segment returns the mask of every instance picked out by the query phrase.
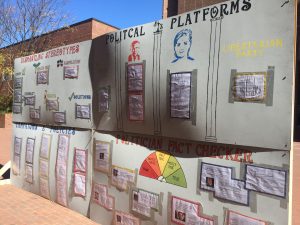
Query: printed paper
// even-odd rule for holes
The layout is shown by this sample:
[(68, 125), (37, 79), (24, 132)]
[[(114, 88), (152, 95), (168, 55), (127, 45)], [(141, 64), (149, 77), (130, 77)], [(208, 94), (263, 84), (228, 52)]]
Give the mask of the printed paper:
[(33, 183), (33, 169), (32, 165), (26, 164), (25, 169), (25, 180), (29, 183)]
[(40, 195), (45, 198), (50, 199), (50, 195), (49, 184), (48, 178), (44, 178), (40, 177)]
[(22, 105), (13, 104), (12, 109), (13, 113), (18, 114), (22, 113)]
[(34, 96), (26, 96), (24, 97), (25, 101), (24, 99), (24, 105), (28, 105), (33, 106), (35, 105), (35, 101), (36, 97)]
[(41, 71), (37, 71), (37, 84), (48, 84), (48, 79), (49, 81), (48, 75), (49, 77), (49, 71), (47, 70), (39, 70)]
[(144, 110), (143, 95), (139, 94), (129, 94), (128, 100), (129, 102), (129, 120), (136, 121), (140, 121), (144, 120)]
[(103, 87), (105, 88), (101, 88), (98, 92), (99, 103), (99, 107), (98, 111), (101, 112), (105, 112), (109, 111), (109, 88), (107, 87)]
[(66, 123), (66, 113), (64, 112), (53, 112), (54, 122), (58, 124), (62, 124)]
[(49, 158), (51, 143), (51, 135), (46, 134), (42, 134), (41, 143), (40, 153), (40, 157), (47, 159)]
[(246, 167), (246, 189), (253, 190), (259, 192), (275, 195), (281, 197), (285, 197), (286, 195), (286, 178), (287, 176), (286, 171), (282, 170), (271, 169), (267, 168), (248, 165)]
[(34, 152), (35, 140), (31, 138), (27, 138), (26, 147), (26, 162), (32, 164), (33, 162), (33, 156)]
[(95, 169), (103, 172), (107, 172), (108, 174), (110, 167), (110, 144), (109, 142), (95, 141), (95, 160), (94, 165)]
[(92, 196), (91, 197), (94, 202), (109, 210), (113, 210), (114, 208), (115, 201), (114, 197), (113, 197), (109, 195), (108, 194), (107, 186), (105, 185), (94, 183), (93, 186)]
[(21, 78), (16, 78), (15, 76), (14, 81), (14, 89), (18, 88), (22, 88), (23, 82), (22, 76)]
[(14, 92), (14, 103), (22, 103), (22, 90), (20, 89), (15, 89)]
[(69, 136), (67, 135), (59, 135), (58, 142), (57, 162), (59, 164), (61, 164), (66, 165), (67, 163), (68, 158), (69, 144)]
[(64, 66), (64, 79), (77, 79), (78, 77), (79, 65), (75, 65), (71, 66)]
[(40, 176), (44, 177), (48, 177), (49, 166), (49, 162), (46, 160), (40, 159), (40, 165), (39, 163), (40, 167)]
[(129, 64), (127, 68), (127, 77), (128, 87), (128, 91), (143, 91), (143, 64)]
[(67, 180), (57, 180), (56, 183), (56, 195), (57, 203), (61, 204), (59, 205), (67, 206)]
[(33, 119), (39, 120), (40, 118), (40, 109), (38, 109), (30, 108), (29, 110), (30, 118)]
[(76, 173), (74, 175), (74, 193), (81, 196), (85, 197), (86, 195), (86, 176), (84, 174)]
[(183, 199), (173, 196), (172, 199), (172, 212), (171, 218), (172, 222), (179, 224), (185, 225), (186, 223), (186, 221), (187, 213), (197, 216), (200, 214), (200, 204), (198, 203)]
[(151, 217), (151, 208), (158, 210), (159, 206), (158, 203), (159, 195), (149, 192), (141, 190), (137, 189), (139, 190), (133, 190), (132, 193), (132, 210), (137, 213), (138, 213), (147, 217)]
[(22, 138), (15, 137), (14, 142), (14, 153), (21, 155), (19, 154), (21, 154), (22, 146)]
[(113, 185), (122, 190), (127, 190), (129, 183), (135, 183), (135, 171), (115, 166), (112, 166), (112, 175), (111, 179)]
[(190, 117), (190, 109), (191, 87), (191, 73), (177, 73), (175, 74), (171, 74), (170, 80), (171, 84), (170, 85), (170, 92), (171, 97), (170, 101), (171, 101), (170, 105), (171, 109), (171, 117), (174, 118), (180, 118), (189, 119)]
[(244, 74), (246, 75), (236, 75), (234, 79), (234, 85), (235, 85), (233, 89), (234, 96), (236, 101), (251, 101), (264, 100), (265, 96), (266, 89), (265, 84), (266, 86), (265, 79), (265, 75), (263, 74), (250, 75)]
[(90, 105), (80, 105), (76, 104), (76, 118), (86, 119), (90, 119), (91, 114), (90, 109)]
[(75, 148), (74, 155), (75, 153), (74, 172), (81, 172), (86, 173), (87, 154), (87, 151), (85, 150)]
[(140, 222), (138, 218), (133, 216), (130, 214), (123, 212), (119, 211), (115, 211), (114, 220), (114, 224), (117, 225), (140, 225)]
[(263, 221), (256, 219), (240, 214), (237, 213), (232, 211), (228, 211), (228, 216), (227, 225), (267, 225), (267, 223)]
[(59, 103), (57, 99), (53, 100), (47, 99), (46, 103), (47, 107), (47, 110), (50, 111), (59, 111)]
[(206, 218), (201, 216), (196, 216), (192, 214), (188, 213), (186, 215), (186, 225), (214, 225), (214, 220), (210, 218)]
[(13, 172), (14, 175), (19, 175), (20, 173), (20, 155), (15, 154), (14, 157)]

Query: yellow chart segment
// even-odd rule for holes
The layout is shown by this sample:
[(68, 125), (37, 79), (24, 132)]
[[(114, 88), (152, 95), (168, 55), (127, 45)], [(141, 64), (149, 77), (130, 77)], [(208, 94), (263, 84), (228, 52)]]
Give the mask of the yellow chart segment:
[(162, 152), (156, 152), (157, 159), (161, 173), (162, 174), (163, 174), (166, 164), (167, 164), (170, 157), (171, 156)]

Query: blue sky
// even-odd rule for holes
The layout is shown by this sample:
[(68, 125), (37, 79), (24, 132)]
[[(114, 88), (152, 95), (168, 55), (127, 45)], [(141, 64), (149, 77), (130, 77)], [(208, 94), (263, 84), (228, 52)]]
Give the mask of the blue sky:
[(162, 0), (69, 0), (64, 8), (69, 12), (71, 21), (70, 24), (75, 23), (92, 17), (117, 27), (121, 28), (125, 28), (158, 20), (162, 18)]

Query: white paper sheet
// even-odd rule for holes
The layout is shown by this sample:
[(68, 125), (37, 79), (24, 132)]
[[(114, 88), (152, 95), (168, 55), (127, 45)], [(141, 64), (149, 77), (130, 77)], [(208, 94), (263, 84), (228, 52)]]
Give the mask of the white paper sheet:
[(74, 193), (81, 196), (85, 197), (86, 195), (86, 176), (84, 174), (76, 173), (74, 175)]
[(128, 87), (128, 91), (143, 91), (143, 65), (141, 64), (130, 64), (132, 65), (128, 65), (127, 70), (127, 77)]
[(246, 187), (247, 189), (256, 191), (270, 194), (282, 197), (285, 197), (286, 185), (286, 171), (284, 171), (272, 169), (247, 165), (246, 174)]
[(127, 169), (114, 166), (112, 168), (112, 177), (111, 175), (112, 184), (122, 190), (127, 190), (129, 183), (134, 183), (135, 181), (135, 172), (136, 171)]
[(50, 199), (50, 195), (49, 184), (48, 178), (44, 178), (40, 177), (40, 195), (45, 198)]
[(99, 104), (98, 102), (99, 106), (98, 111), (101, 112), (107, 112), (109, 109), (109, 89), (107, 88), (101, 88), (98, 92)]
[(25, 180), (29, 183), (33, 183), (33, 169), (32, 165), (26, 164), (25, 169)]
[(34, 152), (35, 140), (30, 138), (27, 138), (26, 147), (26, 161), (27, 163), (31, 163), (32, 165), (33, 161), (33, 156)]
[(40, 70), (42, 71), (38, 71), (37, 74), (37, 84), (47, 84), (48, 82), (48, 70)]
[(129, 103), (128, 108), (129, 106), (129, 120), (137, 121), (141, 121), (144, 120), (144, 108), (143, 99), (143, 95), (134, 94), (130, 94), (128, 98)]
[(257, 75), (239, 75), (235, 76), (235, 80), (234, 95), (237, 100), (246, 100), (244, 101), (251, 100), (263, 100), (265, 96), (265, 75), (263, 74), (259, 74)]
[(191, 73), (178, 73), (174, 74), (171, 74), (170, 80), (171, 84), (170, 83), (171, 100), (170, 98), (171, 104), (170, 102), (171, 108), (171, 117), (176, 118), (180, 118), (189, 119), (190, 117), (190, 109), (191, 87)]
[(90, 105), (76, 105), (76, 118), (86, 119), (90, 119)]
[(151, 217), (151, 207), (148, 206), (140, 203), (137, 201), (133, 201), (132, 204), (132, 210), (136, 212), (137, 213), (138, 213), (147, 217)]
[(228, 213), (228, 221), (227, 225), (266, 225), (266, 223), (262, 221), (249, 217), (243, 215), (230, 211)]
[(40, 157), (47, 159), (49, 158), (50, 151), (51, 141), (51, 135), (45, 134), (43, 134), (41, 140)]
[(14, 153), (19, 154), (21, 154), (22, 146), (22, 138), (15, 137), (14, 142)]
[(179, 224), (186, 224), (186, 215), (187, 213), (191, 214), (195, 216), (198, 216), (200, 212), (200, 204), (196, 203), (173, 196), (172, 199), (172, 221)]
[(96, 141), (95, 148), (95, 169), (104, 172), (109, 172), (110, 164), (110, 143), (108, 142), (102, 142)]
[(20, 155), (15, 154), (14, 157), (13, 171), (14, 175), (19, 175), (20, 173)]
[(77, 65), (73, 65), (75, 66), (64, 66), (64, 78), (73, 79), (78, 78), (78, 74), (79, 66)]
[(74, 155), (75, 153), (75, 158), (74, 171), (77, 171), (85, 173), (86, 172), (87, 154), (87, 150), (84, 150), (75, 148), (75, 150)]
[(117, 225), (140, 225), (140, 223), (139, 219), (135, 217), (130, 214), (123, 212), (119, 211), (115, 211), (114, 220), (114, 224)]
[(57, 159), (57, 163), (60, 164), (66, 164), (68, 159), (69, 143), (69, 136), (65, 135), (59, 135), (58, 144)]
[(56, 180), (56, 197), (57, 203), (61, 204), (59, 205), (67, 206), (67, 181), (65, 180)]
[(91, 197), (94, 202), (109, 210), (113, 210), (114, 208), (114, 197), (108, 195), (108, 193), (107, 186), (105, 185), (94, 183), (93, 186), (93, 192)]
[(139, 190), (138, 193), (138, 202), (145, 205), (149, 206), (154, 209), (158, 210), (159, 208), (159, 195), (154, 193), (148, 192), (143, 190)]
[(206, 217), (196, 216), (192, 214), (188, 213), (186, 215), (186, 225), (214, 225), (214, 221), (212, 219), (204, 218)]
[(39, 169), (40, 173), (40, 176), (44, 177), (48, 177), (49, 169), (49, 162), (46, 160), (40, 159), (40, 165), (39, 163), (40, 167), (40, 171)]
[(66, 121), (66, 117), (65, 112), (53, 112), (54, 122), (59, 124), (61, 123), (65, 123)]

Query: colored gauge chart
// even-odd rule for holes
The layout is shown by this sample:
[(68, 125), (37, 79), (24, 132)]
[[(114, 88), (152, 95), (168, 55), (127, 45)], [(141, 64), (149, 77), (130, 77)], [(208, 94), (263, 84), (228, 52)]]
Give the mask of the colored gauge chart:
[(144, 161), (140, 168), (139, 172), (139, 176), (140, 175), (151, 178), (151, 179), (155, 179), (159, 181), (168, 183), (174, 185), (180, 186), (186, 188), (187, 186), (185, 175), (182, 168), (177, 159), (173, 156), (162, 152), (156, 151), (148, 156)]

